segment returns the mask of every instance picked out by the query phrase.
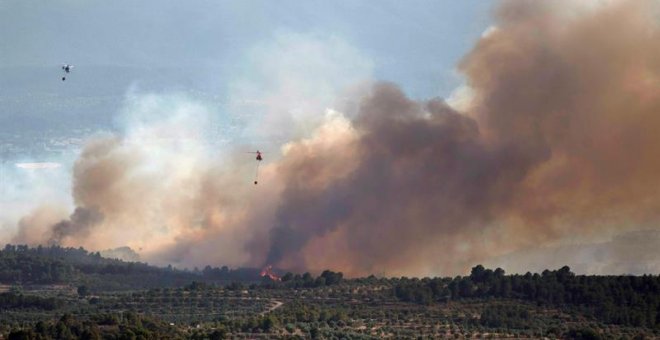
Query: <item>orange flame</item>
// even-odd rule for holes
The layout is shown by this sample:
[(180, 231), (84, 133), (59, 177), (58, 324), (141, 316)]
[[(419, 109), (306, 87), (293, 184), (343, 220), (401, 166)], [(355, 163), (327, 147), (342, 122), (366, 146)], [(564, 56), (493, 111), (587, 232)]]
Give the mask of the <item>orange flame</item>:
[(276, 281), (281, 281), (281, 279), (279, 276), (272, 272), (272, 265), (267, 265), (261, 270), (260, 275), (261, 277), (268, 276), (271, 280)]

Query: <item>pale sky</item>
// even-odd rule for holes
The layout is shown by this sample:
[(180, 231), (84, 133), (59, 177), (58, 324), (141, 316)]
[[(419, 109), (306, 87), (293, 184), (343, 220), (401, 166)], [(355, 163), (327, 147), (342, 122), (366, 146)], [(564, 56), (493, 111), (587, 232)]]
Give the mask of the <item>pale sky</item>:
[[(53, 122), (50, 115), (58, 115), (82, 125), (103, 126), (109, 124), (130, 86), (138, 86), (143, 91), (194, 91), (227, 99), (230, 84), (250, 79), (257, 83), (264, 72), (262, 65), (270, 49), (277, 47), (283, 36), (304, 37), (305, 41), (339, 44), (370, 65), (369, 78), (396, 82), (411, 96), (416, 98), (445, 97), (462, 82), (455, 70), (456, 63), (489, 25), (489, 14), (495, 3), (487, 1), (220, 1), (118, 0), (114, 1), (78, 0), (45, 1), (29, 0), (0, 0), (0, 95), (5, 103), (0, 109), (0, 130), (62, 128), (62, 122)], [(65, 93), (59, 82), (62, 62), (76, 65)], [(32, 96), (30, 101), (15, 102), (28, 94)], [(83, 97), (88, 104), (73, 103)]]

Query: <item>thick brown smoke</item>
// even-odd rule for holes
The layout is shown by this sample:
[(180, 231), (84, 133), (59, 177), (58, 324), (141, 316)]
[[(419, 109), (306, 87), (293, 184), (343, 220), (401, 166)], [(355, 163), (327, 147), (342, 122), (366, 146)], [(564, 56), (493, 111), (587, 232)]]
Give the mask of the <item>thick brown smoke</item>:
[[(289, 153), (278, 169), (286, 184), (264, 261), (288, 267), (307, 268), (337, 267), (350, 273), (461, 272), (474, 262), (524, 246), (572, 237), (576, 240), (657, 223), (660, 216), (660, 149), (660, 36), (652, 2), (620, 2), (583, 12), (562, 8), (562, 2), (506, 2), (498, 12), (497, 28), (484, 37), (460, 65), (475, 96), (468, 113), (457, 113), (438, 100), (422, 103), (411, 102), (394, 85), (378, 84), (362, 102), (353, 124), (360, 137), (345, 147), (359, 156), (345, 160), (346, 149), (310, 150)], [(330, 161), (341, 162), (351, 170), (340, 178), (324, 180), (326, 174), (318, 170)], [(318, 156), (329, 152), (334, 160)]]
[[(510, 189), (521, 176), (507, 172), (516, 168), (501, 167), (499, 163), (506, 157), (480, 143), (476, 122), (456, 112), (440, 101), (432, 101), (424, 105), (409, 100), (392, 84), (378, 84), (363, 102), (353, 123), (358, 137), (353, 142), (326, 150), (299, 150), (293, 147), (278, 169), (286, 185), (276, 217), (276, 226), (270, 232), (270, 244), (266, 261), (302, 269), (310, 265), (305, 262), (306, 246), (309, 242), (319, 243), (339, 232), (342, 251), (335, 253), (336, 246), (320, 245), (320, 253), (308, 255), (319, 257), (329, 256), (328, 261), (344, 261), (352, 266), (347, 270), (365, 272), (382, 271), (384, 267), (406, 267), (414, 250), (437, 245), (443, 238), (445, 246), (458, 245), (455, 235), (488, 221), (510, 198)], [(341, 164), (348, 169), (342, 176), (327, 179), (337, 174), (321, 171), (328, 163)], [(346, 149), (355, 155), (348, 158)]]
[[(359, 99), (357, 107), (346, 111), (351, 120), (335, 112), (310, 137), (285, 144), (281, 158), (267, 152), (258, 187), (251, 184), (255, 164), (246, 161), (244, 149), (219, 164), (177, 145), (153, 148), (141, 139), (101, 139), (88, 144), (74, 168), (73, 197), (78, 208), (68, 220), (52, 222), (45, 239), (102, 250), (127, 245), (135, 249), (144, 248), (140, 258), (154, 262), (193, 265), (265, 265), (294, 270), (340, 270), (349, 275), (380, 274), (396, 275), (463, 274), (471, 266), (494, 257), (506, 268), (508, 253), (540, 246), (566, 246), (566, 242), (598, 242), (597, 254), (612, 254), (618, 264), (609, 267), (604, 258), (599, 258), (602, 267), (625, 272), (635, 260), (636, 252), (604, 251), (613, 235), (636, 230), (657, 230), (660, 217), (660, 38), (658, 3), (650, 1), (611, 2), (588, 7), (564, 1), (515, 1), (503, 3), (496, 13), (496, 27), (487, 32), (459, 65), (473, 98), (460, 112), (438, 99), (421, 102), (411, 100), (394, 84), (378, 83)], [(45, 212), (22, 219), (19, 239), (36, 239), (28, 225), (44, 225)]]
[(95, 227), (102, 223), (106, 214), (113, 216), (120, 212), (126, 211), (131, 200), (127, 197), (122, 196), (134, 195), (138, 192), (134, 186), (131, 190), (124, 190), (119, 184), (124, 181), (131, 170), (131, 161), (135, 161), (135, 157), (128, 157), (116, 151), (120, 141), (115, 138), (103, 138), (89, 143), (83, 151), (74, 166), (73, 195), (74, 201), (77, 206), (75, 210), (68, 219), (59, 222), (52, 226), (51, 233), (48, 243), (55, 244), (66, 244), (66, 239), (72, 239), (79, 242), (89, 237)]
[(65, 238), (69, 237), (82, 238), (87, 237), (94, 227), (103, 220), (103, 215), (95, 209), (77, 207), (68, 220), (64, 220), (56, 224), (52, 228), (52, 236), (48, 243), (59, 245)]

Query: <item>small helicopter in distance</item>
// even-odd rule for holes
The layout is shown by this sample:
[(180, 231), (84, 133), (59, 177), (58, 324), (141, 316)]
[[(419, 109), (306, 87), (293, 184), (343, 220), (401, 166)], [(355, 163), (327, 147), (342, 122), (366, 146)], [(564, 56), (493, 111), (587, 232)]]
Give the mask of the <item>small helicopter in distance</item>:
[(65, 73), (65, 74), (62, 78), (62, 81), (65, 81), (66, 79), (66, 74), (68, 74), (74, 67), (73, 65), (67, 64), (63, 64), (61, 68)]
[(262, 160), (263, 160), (262, 155), (262, 153), (258, 150), (255, 152), (247, 152), (249, 153), (256, 154), (256, 156), (255, 158), (257, 162), (255, 177), (254, 184), (257, 185), (258, 183), (258, 177), (259, 165)]

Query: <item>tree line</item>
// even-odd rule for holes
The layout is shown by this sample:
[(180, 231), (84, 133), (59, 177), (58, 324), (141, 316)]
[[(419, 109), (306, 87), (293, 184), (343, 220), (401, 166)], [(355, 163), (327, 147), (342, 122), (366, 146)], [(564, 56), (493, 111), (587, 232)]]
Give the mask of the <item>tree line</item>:
[(394, 288), (394, 294), (399, 300), (424, 304), (429, 304), (454, 300), (477, 298), (502, 298), (529, 301), (542, 305), (573, 308), (607, 323), (639, 327), (660, 328), (660, 276), (649, 275), (639, 276), (622, 275), (618, 276), (597, 276), (575, 275), (567, 265), (557, 270), (546, 270), (539, 274), (527, 273), (523, 275), (506, 275), (503, 269), (490, 270), (479, 265), (472, 268), (470, 276), (450, 278), (399, 279)]
[(117, 259), (104, 258), (97, 252), (90, 252), (82, 248), (61, 247), (56, 245), (31, 247), (24, 245), (15, 245), (7, 244), (0, 252), (0, 283), (16, 285), (45, 284), (85, 284), (92, 290), (138, 289), (145, 288), (178, 287), (194, 281), (210, 283), (228, 283), (233, 281), (246, 282), (258, 282), (262, 279), (257, 268), (250, 268), (206, 267), (203, 271), (198, 270), (178, 269), (171, 266), (159, 267), (140, 262), (127, 262)]

